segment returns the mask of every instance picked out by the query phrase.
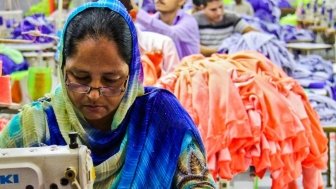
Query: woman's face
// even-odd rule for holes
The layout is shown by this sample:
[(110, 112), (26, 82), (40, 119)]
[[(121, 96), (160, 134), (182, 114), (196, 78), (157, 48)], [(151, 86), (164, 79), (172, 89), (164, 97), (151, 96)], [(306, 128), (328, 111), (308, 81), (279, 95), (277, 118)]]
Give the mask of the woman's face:
[[(104, 87), (123, 88), (127, 87), (126, 82), (129, 72), (129, 67), (119, 54), (116, 43), (103, 38), (94, 39), (88, 38), (78, 43), (76, 47), (77, 51), (74, 55), (66, 59), (66, 64), (64, 69), (66, 77), (66, 83), (73, 83), (85, 85), (95, 88)], [(113, 116), (119, 105), (125, 92), (121, 92), (115, 96), (108, 96), (100, 95), (99, 90), (93, 89), (87, 94), (83, 94), (75, 92), (68, 87), (67, 90), (70, 99), (74, 105), (84, 116), (89, 121), (94, 121), (105, 120)]]

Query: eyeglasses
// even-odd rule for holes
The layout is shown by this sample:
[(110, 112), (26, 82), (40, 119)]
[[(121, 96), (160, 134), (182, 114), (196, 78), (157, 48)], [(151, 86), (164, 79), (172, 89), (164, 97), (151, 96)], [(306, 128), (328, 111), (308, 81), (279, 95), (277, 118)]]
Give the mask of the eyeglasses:
[(124, 91), (125, 93), (127, 81), (129, 79), (126, 79), (123, 85), (123, 87), (99, 87), (97, 88), (81, 84), (72, 82), (67, 82), (65, 83), (68, 89), (74, 92), (84, 94), (88, 94), (93, 90), (98, 90), (100, 96), (104, 96), (113, 97), (121, 95)]

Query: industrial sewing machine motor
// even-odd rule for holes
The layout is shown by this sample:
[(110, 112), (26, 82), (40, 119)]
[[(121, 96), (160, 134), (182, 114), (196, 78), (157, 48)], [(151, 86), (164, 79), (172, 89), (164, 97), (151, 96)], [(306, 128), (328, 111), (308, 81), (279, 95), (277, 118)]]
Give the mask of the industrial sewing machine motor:
[(71, 140), (69, 146), (45, 146), (41, 147), (19, 148), (0, 149), (0, 188), (3, 189), (79, 189), (92, 189), (95, 175), (92, 159), (90, 155), (90, 151), (85, 145), (78, 145), (76, 141), (77, 133), (73, 132), (69, 134)]

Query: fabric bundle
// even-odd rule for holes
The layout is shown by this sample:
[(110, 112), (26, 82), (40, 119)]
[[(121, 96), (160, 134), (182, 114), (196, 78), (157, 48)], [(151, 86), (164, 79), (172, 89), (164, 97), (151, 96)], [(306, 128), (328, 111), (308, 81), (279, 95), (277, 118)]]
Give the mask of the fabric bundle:
[(141, 56), (141, 61), (143, 69), (144, 79), (143, 86), (150, 86), (156, 83), (159, 78), (169, 73), (173, 72), (176, 65), (180, 62), (176, 48), (174, 43), (171, 38), (167, 37), (167, 36), (152, 32), (144, 31), (138, 31), (138, 35), (139, 45)]
[(12, 38), (14, 39), (18, 39), (31, 40), (35, 43), (49, 43), (54, 41), (54, 39), (49, 37), (41, 36), (34, 36), (27, 34), (23, 34), (21, 33), (26, 32), (38, 30), (40, 33), (45, 34), (51, 34), (55, 33), (55, 29), (52, 23), (48, 22), (43, 14), (37, 14), (35, 15), (29, 16), (24, 18), (19, 25), (15, 28), (14, 29), (12, 33)]
[(299, 41), (314, 41), (315, 39), (315, 35), (312, 31), (303, 29), (296, 28), (295, 26), (286, 25), (284, 26), (280, 26), (280, 30), (281, 30), (280, 34), (279, 39), (286, 42)]
[(258, 32), (250, 32), (243, 35), (236, 34), (224, 40), (222, 44), (219, 48), (219, 52), (222, 53), (233, 54), (245, 50), (250, 50), (257, 51), (261, 53), (267, 57), (275, 64), (283, 69), (286, 73), (290, 74), (295, 68), (295, 61), (293, 56), (287, 49), (284, 42), (277, 40), (275, 36)]
[(257, 29), (266, 33), (275, 35), (278, 39), (285, 42), (298, 41), (314, 41), (315, 39), (315, 35), (312, 31), (298, 28), (294, 26), (286, 25), (282, 26), (277, 23), (268, 22), (264, 20), (257, 17), (243, 16), (243, 19), (246, 21), (252, 26)]
[(295, 69), (292, 73), (291, 76), (299, 82), (301, 86), (311, 93), (319, 93), (322, 91), (327, 98), (331, 98), (336, 99), (335, 86), (335, 80), (333, 72), (333, 67), (331, 61), (324, 60), (321, 56), (317, 55), (311, 55), (307, 56), (300, 56), (297, 61)]
[(333, 69), (332, 62), (330, 61), (324, 60), (321, 56), (317, 55), (310, 55), (308, 56), (299, 56), (298, 61), (297, 60), (295, 69), (291, 76), (296, 79), (305, 80), (318, 81), (322, 81), (331, 80), (333, 76)]
[(324, 126), (330, 126), (335, 124), (336, 122), (336, 101), (326, 96), (315, 94), (310, 93), (308, 94), (309, 100), (312, 106), (318, 113), (318, 114), (320, 117), (321, 124)]
[(27, 70), (29, 66), (28, 62), (25, 60), (21, 52), (15, 49), (10, 48), (5, 46), (6, 45), (0, 45), (0, 60), (2, 63), (2, 74), (4, 75), (8, 75), (16, 71), (18, 71)]
[(158, 51), (156, 52), (149, 52), (145, 53), (141, 56), (141, 60), (143, 68), (144, 76), (144, 86), (147, 86), (154, 85), (161, 76), (162, 68), (162, 60), (163, 56), (162, 52)]
[(162, 79), (158, 85), (174, 93), (191, 116), (198, 127), (206, 149), (209, 168), (215, 179), (219, 177), (230, 180), (234, 175), (246, 171), (250, 166), (254, 166), (258, 177), (263, 177), (267, 169), (271, 173), (273, 189), (282, 188), (294, 188), (296, 179), (303, 173), (303, 184), (305, 188), (318, 189), (322, 184), (320, 171), (326, 168), (327, 140), (320, 125), (318, 116), (311, 106), (307, 97), (302, 87), (268, 59), (257, 52), (248, 51), (229, 55), (214, 54), (212, 57), (206, 58), (200, 55), (191, 56), (182, 60), (181, 64), (176, 68), (174, 73)]
[(254, 15), (259, 18), (265, 20), (269, 22), (278, 22), (280, 17), (281, 13), (280, 9), (278, 8), (279, 0), (248, 0), (251, 4), (254, 10)]

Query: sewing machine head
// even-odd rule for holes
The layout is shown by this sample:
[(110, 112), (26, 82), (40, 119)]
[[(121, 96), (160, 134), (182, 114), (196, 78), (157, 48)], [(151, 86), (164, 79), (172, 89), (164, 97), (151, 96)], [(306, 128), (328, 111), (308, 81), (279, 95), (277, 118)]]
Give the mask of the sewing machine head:
[(72, 141), (71, 144), (67, 146), (47, 146), (41, 147), (19, 148), (0, 149), (0, 189), (42, 189), (46, 188), (55, 189), (92, 189), (95, 176), (94, 168), (90, 154), (90, 150), (86, 146), (80, 145)]

